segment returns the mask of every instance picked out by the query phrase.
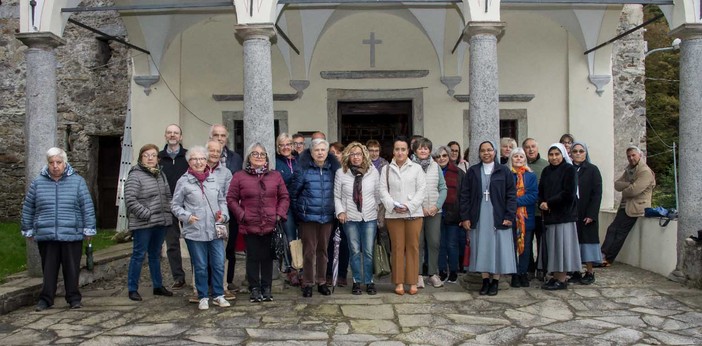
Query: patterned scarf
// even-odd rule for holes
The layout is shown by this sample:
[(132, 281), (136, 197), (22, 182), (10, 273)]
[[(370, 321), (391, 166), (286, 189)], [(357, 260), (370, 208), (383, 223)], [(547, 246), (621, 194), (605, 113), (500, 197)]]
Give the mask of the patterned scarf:
[(193, 168), (188, 168), (188, 173), (194, 176), (199, 183), (200, 183), (199, 186), (204, 195), (204, 187), (203, 185), (205, 180), (209, 177), (210, 173), (207, 169), (203, 172), (197, 172), (192, 169)]
[(268, 162), (264, 163), (265, 164), (261, 167), (257, 168), (253, 168), (250, 163), (251, 162), (247, 162), (246, 167), (243, 169), (248, 173), (254, 175), (260, 175), (264, 174), (268, 172)]
[(416, 156), (413, 156), (413, 161), (421, 166), (424, 172), (426, 173), (428, 168), (433, 161), (434, 160), (430, 157), (426, 159), (420, 159)]
[(362, 212), (363, 197), (362, 188), (362, 180), (365, 173), (365, 170), (358, 166), (350, 166), (349, 168), (351, 172), (354, 177), (353, 192), (353, 200), (356, 205), (359, 212)]
[[(517, 208), (516, 217), (517, 243), (517, 251), (520, 256), (524, 251), (525, 243), (524, 239), (525, 239), (526, 222), (524, 221), (528, 218), (528, 214), (525, 206), (521, 206)], [(517, 194), (516, 192), (517, 197), (522, 197), (525, 193), (524, 174), (527, 170), (525, 166), (517, 168), (513, 167), (512, 172), (516, 175), (517, 179), (516, 184)]]
[(138, 162), (139, 167), (140, 167), (145, 171), (149, 173), (155, 177), (158, 178), (160, 174), (160, 170), (159, 166), (157, 166), (153, 168), (148, 167), (144, 165), (140, 162)]

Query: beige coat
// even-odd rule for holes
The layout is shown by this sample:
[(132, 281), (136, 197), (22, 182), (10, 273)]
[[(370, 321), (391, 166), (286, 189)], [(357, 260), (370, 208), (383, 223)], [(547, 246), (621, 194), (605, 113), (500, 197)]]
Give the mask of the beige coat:
[(615, 190), (622, 193), (622, 200), (625, 204), (625, 211), (628, 216), (633, 217), (643, 216), (645, 208), (651, 207), (652, 192), (655, 185), (655, 177), (652, 171), (643, 161), (639, 161), (636, 167), (633, 180), (629, 180), (626, 170), (619, 179), (614, 184)]

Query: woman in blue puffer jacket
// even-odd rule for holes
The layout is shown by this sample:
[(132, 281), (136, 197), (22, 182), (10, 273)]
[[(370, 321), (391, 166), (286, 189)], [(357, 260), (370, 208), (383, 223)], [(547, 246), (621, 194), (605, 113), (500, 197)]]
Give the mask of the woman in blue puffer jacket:
[(21, 229), (24, 236), (37, 242), (42, 262), (43, 278), (43, 287), (35, 311), (41, 311), (49, 308), (54, 304), (59, 268), (62, 267), (65, 287), (65, 298), (71, 309), (80, 308), (82, 296), (79, 291), (79, 276), (82, 244), (84, 237), (89, 240), (96, 232), (96, 223), (93, 203), (87, 185), (82, 177), (75, 173), (72, 167), (68, 164), (66, 152), (58, 147), (47, 150), (47, 164), (36, 179), (31, 184), (25, 197), (22, 210)]
[(299, 223), (299, 235), (303, 245), (303, 278), (302, 291), (303, 297), (312, 297), (312, 285), (316, 282), (318, 286), (318, 292), (324, 295), (332, 294), (326, 285), (327, 251), (327, 246), (331, 232), (332, 224), (335, 218), (334, 195), (334, 180), (336, 171), (340, 166), (338, 162), (329, 152), (329, 143), (323, 139), (313, 139), (309, 150), (300, 155), (298, 162), (299, 169), (294, 173), (290, 189), (291, 206), (294, 210), (296, 219)]

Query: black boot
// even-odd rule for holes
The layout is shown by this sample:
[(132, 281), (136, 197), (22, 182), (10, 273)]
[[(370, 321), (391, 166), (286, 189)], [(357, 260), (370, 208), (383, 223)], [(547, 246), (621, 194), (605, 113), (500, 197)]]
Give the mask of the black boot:
[(514, 274), (511, 276), (511, 279), (510, 286), (514, 288), (518, 288), (521, 287), (520, 275)]
[(484, 295), (488, 294), (488, 292), (490, 285), (490, 280), (489, 278), (485, 278), (484, 277), (482, 286), (479, 292), (479, 295)]
[(520, 286), (523, 287), (530, 287), (530, 282), (528, 274), (521, 274), (520, 276), (519, 274)]
[(318, 292), (323, 295), (326, 296), (331, 295), (331, 292), (329, 288), (326, 284), (319, 284), (318, 287)]
[(494, 296), (498, 294), (499, 282), (499, 280), (495, 280), (494, 278), (489, 286), (489, 287), (487, 295), (492, 296)]

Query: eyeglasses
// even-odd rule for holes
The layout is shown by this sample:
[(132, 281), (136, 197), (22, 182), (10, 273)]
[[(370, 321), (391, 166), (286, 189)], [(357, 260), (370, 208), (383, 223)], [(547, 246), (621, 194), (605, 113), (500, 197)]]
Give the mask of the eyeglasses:
[(142, 154), (142, 157), (145, 158), (157, 158), (158, 156), (158, 154), (151, 154), (146, 153)]
[(278, 147), (280, 148), (291, 147), (294, 145), (291, 143), (287, 143), (285, 144), (279, 144)]
[(265, 158), (267, 157), (267, 153), (263, 152), (251, 152), (251, 157), (258, 158)]
[(304, 142), (294, 142), (294, 144), (292, 144), (296, 147), (300, 147), (304, 146)]
[(562, 142), (561, 143), (561, 144), (566, 145), (570, 145), (573, 143), (570, 141), (564, 141)]
[(494, 149), (490, 148), (486, 149), (480, 149), (479, 152), (482, 153), (490, 153), (494, 152)]
[(448, 158), (449, 157), (448, 154), (442, 154), (438, 157), (443, 158)]
[(207, 158), (201, 157), (193, 157), (195, 158), (190, 158), (189, 161), (194, 161), (198, 162), (201, 161), (203, 162), (207, 160)]
[(574, 149), (570, 151), (573, 153), (580, 154), (587, 152), (585, 150), (579, 149)]
[(349, 153), (349, 157), (361, 157), (362, 155), (362, 153), (358, 152), (354, 153)]

